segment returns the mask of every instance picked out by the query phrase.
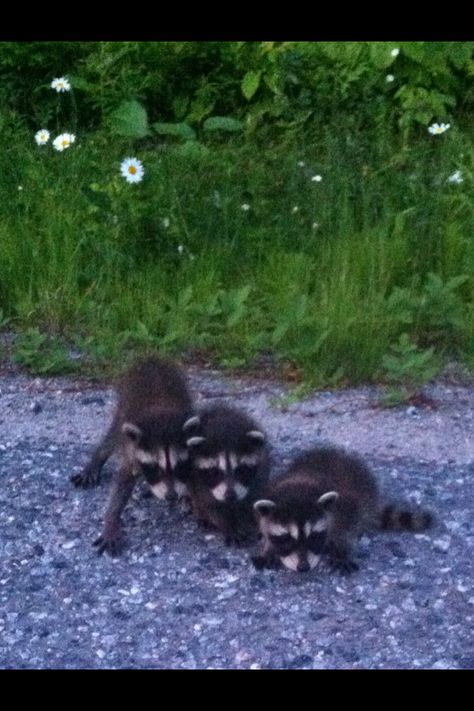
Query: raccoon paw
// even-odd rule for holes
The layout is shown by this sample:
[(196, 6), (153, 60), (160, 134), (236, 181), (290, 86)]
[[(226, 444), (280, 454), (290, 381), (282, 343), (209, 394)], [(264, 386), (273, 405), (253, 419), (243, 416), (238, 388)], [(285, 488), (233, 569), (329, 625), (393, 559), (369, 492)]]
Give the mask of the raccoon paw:
[(185, 515), (189, 515), (191, 514), (193, 510), (191, 501), (189, 497), (183, 496), (185, 497), (180, 498), (179, 501), (179, 510), (181, 514)]
[(215, 531), (215, 526), (206, 519), (198, 518), (197, 521), (198, 525), (204, 530), (209, 531)]
[(239, 546), (244, 545), (249, 540), (249, 536), (243, 532), (234, 532), (234, 533), (226, 535), (224, 539), (226, 547), (232, 545)]
[(334, 557), (329, 559), (329, 567), (332, 572), (338, 572), (344, 575), (350, 574), (358, 570), (359, 570), (359, 566), (356, 562), (349, 558), (336, 558)]
[(277, 558), (273, 556), (257, 555), (251, 557), (251, 561), (254, 566), (257, 570), (261, 570), (265, 569), (276, 570), (280, 568), (281, 564)]
[(256, 570), (262, 570), (267, 567), (267, 560), (265, 556), (259, 555), (254, 555), (256, 556), (251, 556), (251, 561), (254, 566)]
[(86, 467), (83, 471), (70, 477), (70, 481), (77, 487), (83, 488), (87, 488), (92, 487), (98, 485), (100, 477), (100, 470), (90, 468)]
[(100, 535), (92, 544), (96, 549), (98, 555), (101, 555), (105, 552), (114, 557), (118, 556), (122, 551), (124, 547), (124, 543), (122, 537), (119, 535), (112, 536)]

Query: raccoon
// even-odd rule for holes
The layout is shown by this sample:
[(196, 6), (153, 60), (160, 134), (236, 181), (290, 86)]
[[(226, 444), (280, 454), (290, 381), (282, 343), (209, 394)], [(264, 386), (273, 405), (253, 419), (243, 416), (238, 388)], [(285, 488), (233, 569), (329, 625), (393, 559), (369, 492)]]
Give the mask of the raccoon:
[(184, 428), (187, 434), (187, 443), (192, 469), (190, 485), (190, 495), (193, 511), (202, 526), (220, 530), (224, 536), (226, 545), (242, 542), (257, 530), (252, 505), (260, 495), (269, 473), (269, 449), (266, 436), (253, 419), (238, 409), (225, 405), (207, 407), (185, 423)]
[(269, 482), (264, 498), (255, 502), (254, 507), (262, 540), (262, 552), (251, 559), (257, 569), (283, 566), (293, 571), (306, 572), (318, 565), (322, 555), (326, 555), (330, 568), (347, 574), (359, 568), (352, 555), (353, 544), (362, 532), (371, 528), (418, 531), (428, 528), (433, 522), (433, 515), (426, 511), (412, 512), (380, 503), (377, 482), (365, 463), (358, 457), (333, 447), (319, 447), (302, 454), (291, 463), (286, 473)]
[(152, 493), (161, 499), (172, 501), (187, 494), (190, 465), (183, 428), (183, 424), (193, 414), (193, 404), (184, 375), (170, 362), (154, 357), (150, 357), (133, 366), (118, 385), (118, 401), (112, 424), (81, 474), (73, 475), (70, 480), (77, 486), (85, 488), (96, 485), (99, 481), (102, 467), (114, 451), (118, 450), (121, 460), (120, 467), (113, 477), (110, 494), (106, 509), (104, 530), (94, 543), (99, 553), (106, 551), (111, 554), (118, 554), (123, 546), (120, 517), (138, 479), (142, 476), (149, 485)]

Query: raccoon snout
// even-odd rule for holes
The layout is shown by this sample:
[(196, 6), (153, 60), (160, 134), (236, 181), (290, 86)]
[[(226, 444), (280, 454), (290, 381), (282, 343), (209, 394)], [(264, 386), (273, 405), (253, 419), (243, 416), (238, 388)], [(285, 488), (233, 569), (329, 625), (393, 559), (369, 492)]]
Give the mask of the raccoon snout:
[(224, 501), (227, 503), (234, 503), (236, 502), (238, 498), (234, 488), (229, 486), (225, 494)]
[(297, 571), (300, 572), (309, 572), (310, 570), (310, 565), (308, 561), (307, 560), (303, 560), (298, 563), (297, 567)]
[(173, 503), (177, 502), (178, 498), (178, 495), (174, 488), (168, 487), (168, 489), (165, 495), (165, 500), (169, 503)]

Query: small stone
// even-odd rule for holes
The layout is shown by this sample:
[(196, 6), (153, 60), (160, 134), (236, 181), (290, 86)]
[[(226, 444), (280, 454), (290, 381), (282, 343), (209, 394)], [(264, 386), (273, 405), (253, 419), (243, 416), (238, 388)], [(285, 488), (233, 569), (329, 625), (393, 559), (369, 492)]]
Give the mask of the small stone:
[(70, 540), (61, 545), (63, 549), (70, 549), (74, 548), (77, 544), (77, 541), (73, 540)]
[(449, 550), (450, 546), (450, 538), (446, 537), (442, 538), (439, 538), (433, 541), (433, 549), (440, 552), (445, 553)]
[(103, 397), (90, 395), (91, 396), (86, 396), (82, 398), (81, 399), (81, 404), (86, 405), (94, 404), (97, 405), (101, 406), (105, 406), (105, 401)]
[(442, 659), (435, 661), (431, 668), (434, 669), (452, 669), (456, 668), (452, 663), (447, 660), (443, 659)]

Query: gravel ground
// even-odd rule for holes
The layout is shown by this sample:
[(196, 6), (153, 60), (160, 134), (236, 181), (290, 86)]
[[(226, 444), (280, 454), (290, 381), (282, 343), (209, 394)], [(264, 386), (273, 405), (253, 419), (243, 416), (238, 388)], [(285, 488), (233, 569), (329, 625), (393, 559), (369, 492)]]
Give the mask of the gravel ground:
[(76, 490), (68, 477), (80, 469), (110, 418), (114, 401), (113, 391), (72, 379), (35, 379), (14, 373), (0, 376), (0, 655), (1, 668), (201, 668), (302, 669), (383, 668), (474, 669), (473, 621), (474, 617), (474, 486), (473, 387), (442, 383), (430, 386), (425, 392), (434, 400), (431, 408), (403, 407), (386, 411), (378, 408), (376, 388), (316, 393), (300, 403), (281, 406), (284, 387), (273, 382), (224, 378), (216, 372), (190, 369), (191, 382), (201, 401), (227, 401), (238, 404), (259, 419), (273, 441), (274, 472), (278, 472), (300, 447), (329, 441), (364, 454), (388, 494), (427, 506), (437, 513), (439, 524), (425, 535), (375, 533), (362, 537), (359, 548), (360, 570), (347, 578), (321, 568), (304, 575), (281, 571), (256, 572), (250, 565), (248, 549), (226, 549), (220, 538), (199, 530), (191, 516), (136, 491), (124, 514), (128, 545), (121, 558), (97, 557), (90, 544), (100, 530), (113, 459), (100, 486), (93, 490)]

